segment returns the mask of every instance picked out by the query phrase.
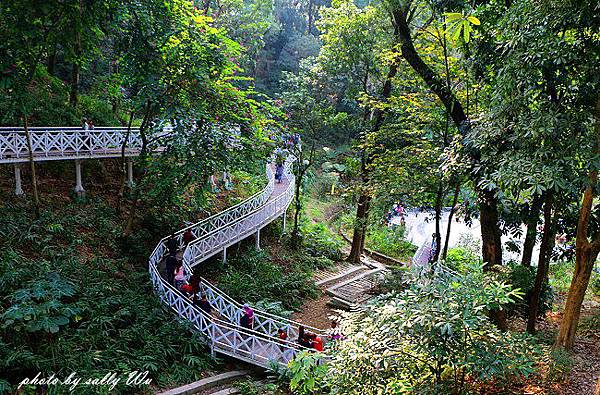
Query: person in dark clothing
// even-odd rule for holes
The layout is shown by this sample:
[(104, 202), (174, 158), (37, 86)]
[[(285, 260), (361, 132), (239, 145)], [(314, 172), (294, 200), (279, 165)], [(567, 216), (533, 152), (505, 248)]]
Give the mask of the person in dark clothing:
[(200, 278), (201, 277), (194, 273), (190, 276), (189, 281), (189, 285), (191, 286), (191, 290), (193, 297), (193, 302), (196, 303), (198, 299), (198, 294), (200, 291)]
[(297, 343), (302, 346), (304, 347), (311, 348), (313, 347), (312, 343), (310, 340), (310, 332), (306, 331), (304, 326), (300, 326), (299, 329)]
[(276, 169), (275, 178), (278, 183), (281, 183), (283, 178), (284, 168), (282, 163), (278, 163), (276, 167)]
[(167, 249), (170, 255), (175, 255), (177, 252), (178, 248), (178, 244), (177, 239), (176, 239), (174, 234), (171, 234), (169, 238), (166, 243)]
[(187, 229), (185, 233), (183, 235), (183, 241), (186, 246), (192, 241), (194, 240), (194, 236), (191, 230), (192, 229)]
[(167, 280), (170, 285), (174, 285), (175, 269), (178, 265), (178, 261), (174, 254), (169, 254), (166, 259), (165, 266), (165, 268)]
[(247, 329), (253, 329), (254, 319), (254, 313), (253, 311), (248, 304), (244, 304), (242, 309), (243, 311), (242, 317), (240, 319), (240, 326)]
[(297, 341), (300, 345), (300, 342), (304, 339), (305, 333), (305, 327), (301, 325), (299, 326), (298, 337)]
[(197, 306), (203, 311), (207, 314), (211, 314), (211, 313), (213, 309), (205, 294), (204, 293), (201, 297), (201, 299), (197, 302)]

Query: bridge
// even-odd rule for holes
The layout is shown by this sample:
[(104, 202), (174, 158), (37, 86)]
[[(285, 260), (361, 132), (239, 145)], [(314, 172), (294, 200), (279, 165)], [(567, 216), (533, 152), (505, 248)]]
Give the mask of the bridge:
[[(205, 335), (213, 355), (217, 353), (230, 356), (261, 367), (268, 367), (273, 364), (285, 365), (304, 348), (295, 342), (298, 336), (300, 323), (255, 309), (253, 330), (239, 326), (243, 306), (201, 276), (200, 289), (218, 314), (208, 314), (193, 304), (191, 299), (172, 286), (161, 274), (161, 269), (167, 250), (165, 237), (159, 241), (149, 258), (148, 267), (150, 278), (155, 292), (162, 303), (180, 317), (190, 322), (196, 330)], [(284, 166), (284, 181), (275, 184), (273, 164), (266, 162), (265, 167), (266, 185), (261, 191), (238, 204), (175, 233), (179, 246), (186, 276), (191, 277), (193, 267), (219, 253), (225, 261), (228, 247), (248, 237), (254, 236), (257, 248), (260, 248), (260, 231), (268, 224), (281, 218), (285, 230), (285, 214), (294, 196), (295, 178), (291, 170), (294, 158), (288, 158)], [(67, 127), (29, 128), (29, 142), (23, 129), (0, 127), (0, 164), (13, 164), (15, 168), (16, 194), (22, 193), (19, 165), (32, 159), (37, 162), (53, 160), (74, 160), (76, 164), (76, 192), (84, 190), (81, 184), (81, 160), (92, 159), (121, 157), (123, 142), (127, 139), (124, 152), (127, 157), (138, 156), (141, 145), (138, 129), (96, 127), (93, 131)], [(194, 240), (185, 247), (182, 235), (189, 230), (194, 234)], [(306, 329), (319, 335), (325, 340), (327, 334), (319, 329), (304, 325)], [(279, 329), (285, 330), (289, 340), (281, 340), (276, 336)], [(133, 182), (131, 161), (128, 163), (129, 182)]]

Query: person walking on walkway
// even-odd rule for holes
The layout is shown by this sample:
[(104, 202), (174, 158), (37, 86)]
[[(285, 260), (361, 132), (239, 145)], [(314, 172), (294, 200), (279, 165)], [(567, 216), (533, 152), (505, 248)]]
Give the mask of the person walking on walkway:
[(324, 348), (324, 344), (322, 338), (316, 334), (313, 334), (312, 337), (312, 344), (314, 349), (319, 352), (323, 352)]
[(283, 178), (284, 168), (282, 163), (281, 162), (276, 165), (276, 169), (275, 178), (278, 183), (281, 183)]
[(165, 266), (165, 268), (167, 280), (170, 285), (174, 285), (174, 283), (175, 271), (178, 264), (178, 261), (174, 254), (169, 254), (166, 259)]
[(200, 301), (197, 302), (197, 306), (203, 311), (207, 314), (210, 315), (213, 309), (205, 294), (202, 294)]
[(195, 238), (191, 229), (187, 229), (183, 235), (183, 241), (185, 246), (187, 246), (190, 242), (194, 240), (194, 238)]
[(175, 288), (180, 289), (182, 285), (184, 285), (186, 282), (185, 274), (183, 266), (181, 261), (177, 260), (177, 264), (174, 272), (174, 276)]
[(240, 326), (247, 329), (253, 329), (254, 319), (254, 312), (247, 303), (242, 306), (243, 312), (242, 316), (240, 320)]
[(166, 246), (168, 251), (170, 255), (176, 255), (178, 248), (178, 243), (174, 233), (172, 233), (166, 243)]

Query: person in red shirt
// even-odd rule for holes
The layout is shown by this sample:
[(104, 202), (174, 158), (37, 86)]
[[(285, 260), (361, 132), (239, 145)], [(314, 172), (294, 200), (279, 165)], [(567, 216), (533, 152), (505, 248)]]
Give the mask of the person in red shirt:
[(314, 333), (312, 343), (315, 350), (321, 352), (324, 350), (324, 346), (323, 341), (321, 337), (315, 334)]

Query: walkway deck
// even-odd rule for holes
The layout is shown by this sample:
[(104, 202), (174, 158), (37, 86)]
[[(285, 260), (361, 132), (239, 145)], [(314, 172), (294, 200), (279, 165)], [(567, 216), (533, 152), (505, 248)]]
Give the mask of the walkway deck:
[[(274, 363), (284, 365), (303, 348), (296, 343), (300, 323), (255, 309), (254, 329), (249, 330), (239, 326), (242, 306), (205, 279), (201, 279), (200, 288), (217, 313), (209, 316), (192, 304), (191, 300), (167, 282), (160, 273), (160, 265), (167, 250), (165, 237), (158, 244), (149, 258), (149, 273), (155, 292), (162, 302), (204, 334), (213, 352), (232, 356), (238, 359), (266, 368)], [(256, 235), (258, 244), (261, 228), (285, 215), (294, 195), (295, 178), (291, 170), (294, 158), (289, 158), (285, 165), (284, 182), (275, 183), (273, 164), (265, 165), (266, 186), (259, 193), (232, 207), (177, 232), (176, 236), (183, 253), (181, 257), (188, 279), (192, 272), (192, 268), (218, 253), (226, 253), (226, 248), (251, 235)], [(85, 131), (76, 127), (56, 127), (30, 128), (30, 142), (22, 128), (0, 128), (0, 164), (18, 164), (29, 160), (28, 144), (31, 144), (34, 161), (63, 160), (79, 160), (89, 158), (117, 157), (121, 155), (121, 146), (124, 139), (128, 139), (126, 156), (138, 156), (140, 144), (139, 130), (133, 128), (128, 135), (126, 128), (106, 128), (98, 127), (93, 130)], [(184, 248), (182, 237), (186, 230), (191, 230), (195, 239)], [(289, 341), (281, 341), (277, 336), (277, 332), (281, 327), (287, 332)], [(325, 333), (318, 328), (306, 328), (325, 337)]]

